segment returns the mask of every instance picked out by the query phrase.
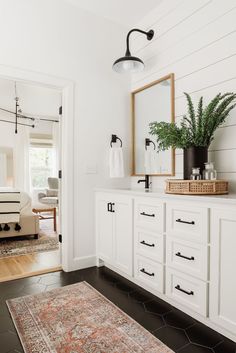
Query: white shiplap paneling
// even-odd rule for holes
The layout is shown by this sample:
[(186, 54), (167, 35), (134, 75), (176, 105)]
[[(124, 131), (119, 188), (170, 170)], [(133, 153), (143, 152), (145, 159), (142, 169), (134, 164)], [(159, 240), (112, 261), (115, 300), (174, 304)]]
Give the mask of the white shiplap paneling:
[[(236, 0), (200, 0), (196, 1), (182, 0), (164, 0), (159, 7), (141, 21), (136, 27), (148, 29), (152, 28), (156, 31), (154, 40), (147, 42), (144, 37), (138, 35), (134, 40), (133, 46), (134, 54), (143, 58), (146, 64), (146, 69), (141, 73), (132, 76), (132, 89), (136, 89), (161, 77), (171, 72), (175, 73), (175, 93), (176, 119), (179, 120), (186, 111), (186, 102), (183, 92), (189, 92), (196, 102), (202, 94), (206, 103), (219, 92), (236, 91), (236, 9)], [(210, 147), (209, 159), (214, 162), (221, 178), (229, 179), (231, 183), (231, 190), (236, 190), (236, 110), (234, 108), (225, 124), (217, 131), (215, 139)], [(176, 177), (182, 177), (183, 160), (182, 151), (178, 150), (176, 154)], [(153, 178), (153, 183), (155, 187), (163, 186), (163, 178)], [(134, 185), (137, 178), (133, 178)]]

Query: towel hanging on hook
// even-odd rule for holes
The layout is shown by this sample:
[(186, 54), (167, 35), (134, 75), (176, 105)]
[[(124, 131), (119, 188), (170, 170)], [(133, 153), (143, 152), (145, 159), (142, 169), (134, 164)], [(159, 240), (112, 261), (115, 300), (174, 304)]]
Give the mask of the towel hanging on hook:
[[(109, 161), (110, 177), (113, 178), (120, 178), (124, 177), (124, 164), (123, 157), (122, 144), (122, 140), (116, 135), (112, 134), (110, 144), (110, 150)], [(120, 143), (120, 147), (116, 146), (113, 148), (112, 143), (116, 143), (119, 139)]]

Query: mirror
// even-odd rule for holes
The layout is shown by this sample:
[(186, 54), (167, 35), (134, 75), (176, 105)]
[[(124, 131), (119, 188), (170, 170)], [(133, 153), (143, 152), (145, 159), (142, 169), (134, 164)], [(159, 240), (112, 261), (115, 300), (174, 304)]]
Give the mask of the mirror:
[(14, 180), (13, 175), (13, 149), (9, 147), (0, 147), (0, 187), (12, 187), (13, 185)]
[(174, 74), (170, 74), (137, 90), (131, 93), (132, 103), (132, 132), (133, 148), (132, 175), (135, 176), (140, 175), (171, 176), (175, 176), (175, 153), (173, 149), (158, 152), (157, 150), (155, 137), (149, 134), (149, 125), (151, 122), (158, 121), (174, 122), (175, 117), (174, 106)]

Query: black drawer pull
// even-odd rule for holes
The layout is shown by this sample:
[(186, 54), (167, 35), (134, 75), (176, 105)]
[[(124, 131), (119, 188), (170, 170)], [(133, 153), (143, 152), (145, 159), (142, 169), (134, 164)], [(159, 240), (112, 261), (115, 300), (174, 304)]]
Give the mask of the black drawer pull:
[(181, 223), (193, 225), (196, 223), (194, 221), (190, 221), (189, 223), (189, 221), (185, 221), (180, 219), (177, 219), (176, 222)]
[(140, 215), (145, 216), (151, 217), (155, 217), (155, 214), (150, 214), (143, 212), (141, 212)]
[(111, 212), (111, 203), (109, 203), (111, 202), (107, 203), (107, 211), (110, 212)]
[(193, 256), (189, 257), (183, 255), (179, 252), (178, 251), (175, 255), (182, 258), (189, 260), (194, 260), (194, 257)]
[(148, 272), (143, 268), (139, 271), (149, 276), (155, 276), (155, 274), (154, 273), (150, 273)]
[(141, 244), (151, 247), (155, 247), (155, 246), (154, 242), (153, 244), (146, 243), (144, 240), (140, 242)]
[(178, 286), (174, 286), (176, 287), (174, 288), (188, 295), (194, 295), (194, 293), (195, 292), (191, 291), (190, 292), (185, 290), (180, 287), (180, 285), (176, 285)]

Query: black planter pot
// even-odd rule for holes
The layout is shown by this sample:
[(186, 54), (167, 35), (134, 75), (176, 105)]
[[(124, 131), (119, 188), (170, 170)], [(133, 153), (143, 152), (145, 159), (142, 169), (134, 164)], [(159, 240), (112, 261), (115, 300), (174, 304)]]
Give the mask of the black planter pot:
[(185, 180), (189, 180), (192, 173), (192, 168), (197, 167), (195, 168), (199, 167), (201, 172), (201, 175), (204, 168), (204, 163), (208, 162), (208, 147), (199, 147), (194, 146), (184, 149), (184, 178)]

